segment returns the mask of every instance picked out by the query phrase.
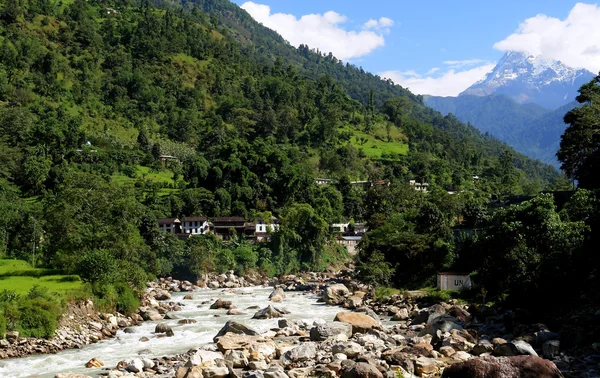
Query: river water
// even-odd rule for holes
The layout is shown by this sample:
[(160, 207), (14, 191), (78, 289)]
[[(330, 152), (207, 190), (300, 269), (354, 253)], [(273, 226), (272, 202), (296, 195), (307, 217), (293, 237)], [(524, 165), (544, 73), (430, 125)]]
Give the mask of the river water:
[[(7, 378), (37, 376), (52, 378), (58, 373), (70, 372), (83, 373), (92, 376), (98, 376), (103, 370), (85, 368), (85, 363), (95, 357), (104, 363), (106, 367), (114, 368), (119, 361), (142, 355), (151, 358), (182, 353), (210, 342), (227, 320), (235, 320), (250, 326), (258, 331), (266, 331), (277, 326), (278, 319), (255, 320), (251, 318), (257, 309), (245, 310), (251, 306), (259, 306), (263, 308), (271, 303), (275, 307), (291, 311), (285, 318), (309, 320), (321, 319), (332, 322), (336, 313), (344, 310), (339, 307), (325, 305), (317, 302), (318, 297), (310, 293), (286, 292), (286, 299), (280, 303), (268, 302), (268, 296), (273, 289), (261, 287), (237, 289), (235, 293), (220, 290), (200, 289), (193, 292), (194, 300), (183, 300), (183, 296), (190, 293), (172, 293), (172, 301), (183, 303), (182, 310), (174, 313), (181, 319), (188, 318), (197, 320), (196, 324), (178, 325), (176, 320), (166, 320), (160, 321), (171, 326), (174, 332), (174, 337), (156, 338), (153, 332), (157, 322), (144, 322), (141, 326), (135, 327), (137, 333), (127, 334), (120, 330), (115, 338), (104, 340), (77, 350), (68, 350), (52, 355), (40, 355), (16, 359), (0, 360), (0, 377)], [(247, 315), (225, 316), (226, 310), (210, 310), (210, 305), (218, 298), (230, 301)], [(144, 336), (150, 338), (149, 342), (140, 342), (139, 339)]]

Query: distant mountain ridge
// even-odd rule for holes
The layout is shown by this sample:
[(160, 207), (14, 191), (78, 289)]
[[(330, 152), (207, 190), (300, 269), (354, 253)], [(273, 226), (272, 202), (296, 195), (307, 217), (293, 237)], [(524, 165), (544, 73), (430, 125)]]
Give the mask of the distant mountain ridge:
[(591, 80), (595, 75), (588, 70), (569, 67), (558, 61), (540, 56), (534, 56), (519, 52), (509, 51), (500, 59), (494, 69), (482, 79), (465, 90), (459, 96), (471, 95), (476, 96), (485, 96), (493, 94), (505, 95), (522, 104), (534, 103), (548, 109), (556, 109), (569, 103), (574, 100), (581, 85)]
[(460, 120), (473, 125), (483, 132), (487, 132), (510, 145), (518, 151), (528, 156), (558, 167), (559, 165), (555, 155), (560, 143), (560, 138), (566, 126), (563, 120), (564, 114), (577, 105), (575, 100), (555, 110), (549, 110), (532, 103), (521, 104), (505, 95), (492, 94), (487, 96), (464, 95), (457, 97), (445, 97), (427, 96), (423, 99), (425, 104), (445, 115), (452, 113)]

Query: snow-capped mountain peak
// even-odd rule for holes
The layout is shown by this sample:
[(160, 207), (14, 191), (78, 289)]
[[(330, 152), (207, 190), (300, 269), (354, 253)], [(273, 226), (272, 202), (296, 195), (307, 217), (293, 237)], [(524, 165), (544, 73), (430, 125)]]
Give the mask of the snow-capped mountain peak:
[(580, 86), (595, 77), (592, 73), (584, 69), (578, 69), (566, 66), (559, 61), (545, 57), (532, 55), (520, 52), (508, 51), (499, 61), (492, 71), (483, 79), (474, 84), (460, 95), (470, 95), (483, 96), (495, 93), (509, 96), (521, 103), (536, 103), (544, 107), (553, 109), (572, 101), (575, 97)]

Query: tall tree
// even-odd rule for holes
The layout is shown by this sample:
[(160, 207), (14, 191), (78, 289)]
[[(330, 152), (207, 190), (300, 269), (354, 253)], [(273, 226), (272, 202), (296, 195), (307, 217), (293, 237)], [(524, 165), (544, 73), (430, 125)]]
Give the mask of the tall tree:
[(582, 106), (574, 108), (565, 115), (564, 120), (569, 125), (562, 136), (559, 150), (557, 156), (562, 163), (561, 167), (571, 179), (578, 180), (580, 187), (591, 189), (600, 188), (600, 177), (597, 173), (600, 168), (600, 74), (579, 89), (579, 94), (576, 99)]

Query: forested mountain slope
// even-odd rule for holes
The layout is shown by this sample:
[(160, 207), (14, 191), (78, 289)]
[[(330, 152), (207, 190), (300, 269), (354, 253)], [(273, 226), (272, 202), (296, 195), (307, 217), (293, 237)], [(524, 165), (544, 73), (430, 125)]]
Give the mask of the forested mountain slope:
[[(212, 246), (176, 247), (178, 241), (157, 231), (156, 216), (223, 215), (262, 216), (268, 211), (288, 220), (274, 246), (261, 246), (260, 261), (277, 272), (327, 263), (322, 257), (328, 223), (344, 219), (379, 221), (379, 206), (390, 204), (386, 196), (346, 185), (350, 179), (388, 179), (399, 188), (410, 179), (426, 180), (435, 189), (474, 189), (473, 174), (480, 177), (476, 194), (485, 200), (510, 194), (533, 193), (560, 177), (553, 168), (530, 159), (450, 115), (446, 117), (423, 105), (421, 98), (396, 85), (307, 48), (294, 49), (233, 4), (221, 0), (175, 3), (117, 0), (7, 0), (0, 8), (0, 221), (1, 253), (29, 259), (34, 239), (41, 264), (86, 275), (94, 265), (92, 281), (127, 279), (142, 282), (146, 273), (166, 274), (183, 258), (199, 257), (194, 266), (205, 268), (215, 261), (200, 260)], [(341, 179), (338, 186), (317, 186), (316, 175)], [(235, 250), (240, 261), (244, 261), (247, 250)], [(232, 257), (222, 264), (234, 265)]]
[(445, 115), (451, 113), (463, 122), (469, 123), (483, 132), (488, 133), (513, 147), (518, 151), (533, 158), (558, 167), (556, 155), (559, 145), (560, 137), (564, 131), (566, 126), (563, 120), (564, 115), (575, 106), (575, 102), (570, 103), (555, 110), (548, 110), (534, 103), (521, 104), (504, 95), (475, 96), (471, 95), (463, 95), (456, 97), (444, 97), (428, 96), (424, 99), (424, 103)]

